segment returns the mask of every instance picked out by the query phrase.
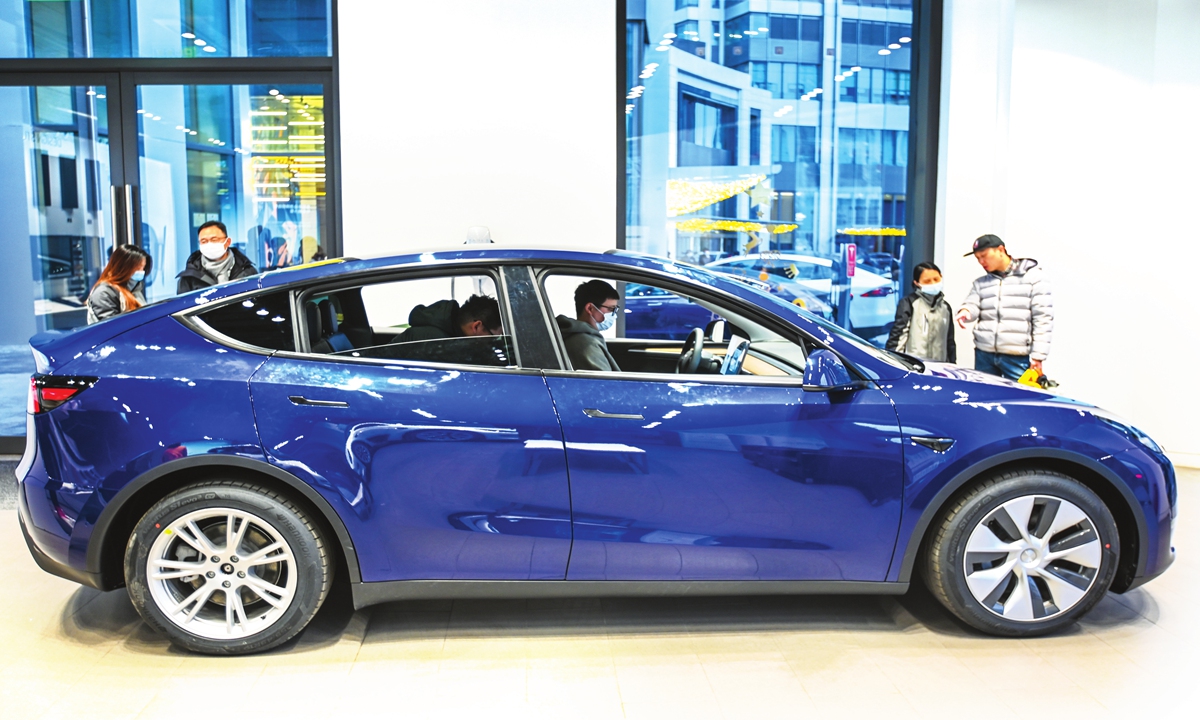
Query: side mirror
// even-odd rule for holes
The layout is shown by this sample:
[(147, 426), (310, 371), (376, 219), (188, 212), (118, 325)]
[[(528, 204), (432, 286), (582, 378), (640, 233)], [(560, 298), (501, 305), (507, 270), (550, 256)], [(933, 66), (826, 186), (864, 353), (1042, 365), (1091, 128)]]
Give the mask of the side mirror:
[(809, 354), (803, 377), (803, 390), (813, 392), (829, 392), (853, 390), (865, 387), (862, 382), (854, 381), (840, 358), (829, 350), (819, 349)]

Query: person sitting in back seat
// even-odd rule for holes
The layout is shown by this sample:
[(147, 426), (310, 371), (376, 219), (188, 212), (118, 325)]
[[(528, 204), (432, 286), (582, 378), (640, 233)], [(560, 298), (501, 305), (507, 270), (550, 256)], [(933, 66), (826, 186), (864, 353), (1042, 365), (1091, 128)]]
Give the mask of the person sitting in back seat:
[(438, 301), (429, 305), (418, 305), (411, 311), (409, 319), (410, 327), (396, 338), (396, 343), (402, 343), (470, 336), (496, 336), (504, 334), (497, 299), (484, 295), (473, 295), (460, 307), (454, 299)]

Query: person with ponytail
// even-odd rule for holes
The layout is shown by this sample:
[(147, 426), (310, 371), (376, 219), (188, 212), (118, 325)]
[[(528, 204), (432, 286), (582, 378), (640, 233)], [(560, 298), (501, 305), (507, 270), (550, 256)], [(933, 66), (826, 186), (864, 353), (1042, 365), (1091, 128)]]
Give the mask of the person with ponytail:
[(144, 279), (151, 261), (149, 254), (139, 247), (131, 245), (118, 245), (112, 253), (108, 262), (87, 298), (87, 324), (92, 324), (138, 308), (147, 303), (143, 293)]

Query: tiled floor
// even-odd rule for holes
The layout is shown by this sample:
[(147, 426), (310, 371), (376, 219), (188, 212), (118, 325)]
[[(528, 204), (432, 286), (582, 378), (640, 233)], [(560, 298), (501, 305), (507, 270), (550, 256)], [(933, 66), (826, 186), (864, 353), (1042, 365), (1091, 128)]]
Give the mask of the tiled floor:
[(179, 718), (195, 717), (334, 718), (365, 717), (742, 718), (1007, 718), (1200, 717), (1200, 579), (1200, 531), (1188, 512), (1200, 499), (1200, 471), (1182, 471), (1176, 564), (1163, 578), (1124, 596), (1108, 596), (1085, 622), (1058, 637), (1023, 641), (980, 637), (955, 624), (924, 591), (901, 598), (840, 597), (396, 603), (353, 613), (345, 596), (335, 596), (299, 640), (274, 653), (242, 658), (210, 658), (178, 652), (143, 626), (123, 591), (102, 594), (47, 575), (36, 567), (22, 542), (14, 511), (0, 511), (0, 568), (11, 590), (0, 595), (0, 718)]

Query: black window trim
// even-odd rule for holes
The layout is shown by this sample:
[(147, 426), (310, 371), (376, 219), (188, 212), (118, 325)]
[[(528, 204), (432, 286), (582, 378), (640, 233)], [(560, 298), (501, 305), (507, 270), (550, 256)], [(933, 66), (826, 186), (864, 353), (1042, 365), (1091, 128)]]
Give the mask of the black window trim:
[[(200, 314), (260, 295), (283, 291), (292, 292), (291, 288), (284, 286), (265, 288), (257, 287), (210, 302), (204, 303), (173, 313), (171, 317), (202, 337), (212, 342), (240, 351), (268, 357), (282, 351), (250, 344), (233, 338), (220, 332), (204, 321)], [(296, 324), (293, 316), (293, 334)], [(289, 305), (293, 300), (289, 298)]]

